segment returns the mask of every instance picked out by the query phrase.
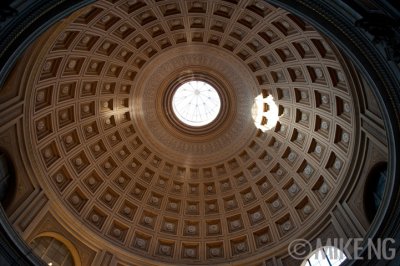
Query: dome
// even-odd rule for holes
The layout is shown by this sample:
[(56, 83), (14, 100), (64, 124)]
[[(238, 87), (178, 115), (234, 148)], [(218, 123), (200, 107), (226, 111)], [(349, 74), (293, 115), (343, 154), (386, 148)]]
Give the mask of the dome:
[(323, 228), (337, 208), (339, 200), (349, 193), (356, 181), (353, 177), (366, 145), (360, 126), (363, 122), (364, 95), (362, 82), (353, 65), (333, 42), (304, 20), (283, 9), (263, 1), (149, 1), (111, 1), (101, 0), (82, 8), (55, 25), (34, 43), (23, 76), (23, 138), (26, 168), (36, 169), (29, 174), (50, 201), (51, 214), (66, 232), (94, 250), (105, 248), (124, 266), (124, 262), (151, 265), (192, 265), (257, 263), (283, 253), (292, 240), (310, 237), (310, 233)]
[[(72, 220), (81, 224), (102, 241), (134, 256), (177, 262), (233, 261), (251, 256), (273, 252), (294, 236), (300, 236), (305, 227), (312, 226), (330, 211), (329, 207), (346, 182), (358, 133), (354, 129), (357, 106), (354, 84), (348, 77), (348, 67), (335, 47), (308, 24), (287, 12), (262, 2), (250, 3), (243, 10), (229, 2), (177, 2), (153, 4), (147, 1), (117, 4), (105, 1), (96, 3), (75, 14), (53, 32), (41, 59), (36, 62), (38, 71), (31, 78), (32, 93), (27, 97), (29, 104), (26, 119), (30, 124), (27, 143), (32, 151), (41, 181)], [(214, 120), (199, 128), (183, 121), (177, 114), (174, 99), (181, 88), (191, 82), (201, 82), (215, 86), (214, 94), (221, 95), (221, 110)], [(272, 105), (276, 105), (275, 124), (265, 128)], [(259, 122), (253, 116), (252, 109), (261, 110)]]

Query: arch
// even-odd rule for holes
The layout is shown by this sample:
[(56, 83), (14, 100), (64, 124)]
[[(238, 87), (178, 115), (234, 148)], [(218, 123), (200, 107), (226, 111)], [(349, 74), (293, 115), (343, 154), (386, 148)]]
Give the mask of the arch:
[(43, 232), (34, 237), (31, 241), (31, 242), (41, 237), (50, 237), (55, 239), (59, 241), (63, 244), (64, 244), (71, 254), (73, 261), (75, 266), (82, 266), (82, 265), (79, 253), (77, 249), (72, 242), (63, 236), (57, 233), (53, 232)]

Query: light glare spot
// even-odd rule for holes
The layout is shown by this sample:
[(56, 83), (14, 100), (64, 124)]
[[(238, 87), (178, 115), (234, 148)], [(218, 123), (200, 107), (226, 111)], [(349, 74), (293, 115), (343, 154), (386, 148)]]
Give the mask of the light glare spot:
[[(272, 94), (265, 98), (264, 99), (262, 93), (255, 98), (252, 110), (253, 119), (256, 127), (264, 132), (274, 128), (279, 120), (279, 112), (278, 107), (273, 99)], [(268, 110), (265, 110), (265, 104), (268, 108)]]

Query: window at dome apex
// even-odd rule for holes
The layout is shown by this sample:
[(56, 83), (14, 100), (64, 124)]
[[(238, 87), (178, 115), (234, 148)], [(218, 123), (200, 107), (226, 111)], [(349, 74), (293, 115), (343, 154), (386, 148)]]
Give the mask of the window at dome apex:
[(217, 91), (208, 83), (201, 81), (194, 80), (181, 84), (176, 90), (172, 99), (172, 103), (173, 111), (178, 119), (185, 124), (196, 127), (204, 126), (215, 120), (219, 113), (221, 106), (221, 100)]

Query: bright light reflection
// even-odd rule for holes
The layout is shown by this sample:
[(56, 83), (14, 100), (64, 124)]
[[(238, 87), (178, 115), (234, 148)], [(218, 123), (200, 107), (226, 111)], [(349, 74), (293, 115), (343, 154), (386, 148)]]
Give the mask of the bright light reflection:
[(346, 260), (346, 256), (344, 252), (337, 248), (332, 246), (327, 246), (329, 247), (324, 247), (314, 251), (310, 257), (304, 261), (301, 265), (304, 266), (339, 266), (342, 262)]
[(173, 95), (172, 102), (173, 111), (179, 120), (188, 125), (197, 127), (206, 125), (212, 122), (217, 116), (220, 110), (221, 104), (220, 98), (216, 90), (208, 83), (201, 81), (189, 81), (180, 86)]
[(264, 99), (262, 93), (255, 98), (253, 107), (252, 112), (255, 126), (264, 132), (274, 128), (279, 120), (279, 112), (278, 107), (275, 103), (273, 99), (272, 94), (265, 98)]

